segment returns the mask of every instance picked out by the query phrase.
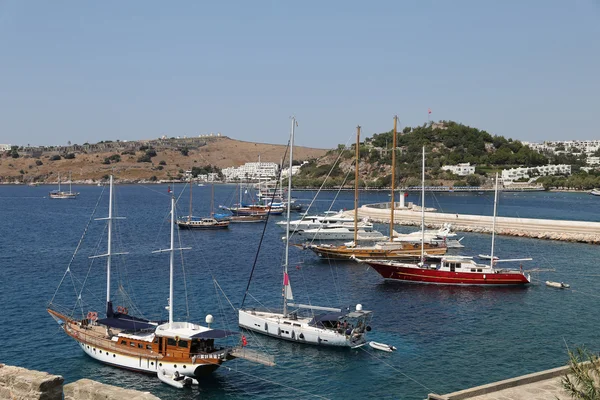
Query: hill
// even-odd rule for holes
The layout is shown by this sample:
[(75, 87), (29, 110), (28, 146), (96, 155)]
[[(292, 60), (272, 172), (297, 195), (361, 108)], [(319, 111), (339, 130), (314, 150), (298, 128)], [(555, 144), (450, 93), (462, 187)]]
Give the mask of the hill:
[[(538, 153), (519, 141), (492, 134), (485, 131), (452, 121), (440, 121), (416, 127), (407, 127), (397, 134), (396, 167), (396, 186), (421, 186), (421, 157), (422, 147), (426, 146), (426, 184), (433, 186), (479, 186), (483, 184), (489, 184), (494, 172), (501, 169), (522, 166), (532, 167), (550, 164), (571, 164), (575, 173), (581, 165), (585, 165), (585, 160), (571, 155), (547, 155)], [(336, 187), (340, 185), (350, 186), (354, 184), (353, 168), (355, 153), (355, 144), (348, 149), (340, 144), (337, 149), (329, 151), (326, 155), (302, 168), (300, 174), (294, 177), (294, 184), (298, 186), (319, 186), (325, 179), (325, 186)], [(360, 145), (360, 186), (379, 187), (388, 187), (391, 183), (391, 172), (393, 133), (391, 130), (365, 139)], [(465, 177), (460, 177), (441, 168), (446, 165), (456, 165), (460, 163), (469, 163), (475, 166), (475, 173)]]
[[(114, 176), (123, 181), (158, 180), (177, 178), (185, 170), (209, 165), (220, 168), (239, 166), (247, 162), (257, 162), (260, 154), (261, 161), (280, 163), (287, 146), (235, 140), (224, 136), (206, 138), (201, 141), (189, 139), (175, 139), (128, 142), (103, 142), (96, 144), (73, 145), (68, 147), (30, 148), (14, 149), (18, 157), (14, 158), (9, 150), (0, 159), (0, 181), (5, 182), (56, 182), (58, 173), (66, 177), (71, 170), (74, 181), (98, 181), (114, 170)], [(301, 161), (317, 158), (326, 154), (327, 150), (294, 146), (294, 160)]]

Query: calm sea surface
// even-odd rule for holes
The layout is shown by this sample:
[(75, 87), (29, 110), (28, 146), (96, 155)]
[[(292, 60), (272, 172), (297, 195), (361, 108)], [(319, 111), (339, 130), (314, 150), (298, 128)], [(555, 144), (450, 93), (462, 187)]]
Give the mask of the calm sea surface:
[[(0, 305), (1, 339), (0, 362), (60, 374), (69, 382), (85, 377), (120, 386), (150, 391), (163, 399), (306, 398), (354, 399), (365, 398), (424, 399), (429, 392), (444, 393), (566, 364), (566, 347), (582, 345), (599, 352), (600, 273), (598, 262), (599, 246), (518, 238), (498, 237), (495, 251), (502, 257), (534, 257), (534, 261), (524, 267), (556, 270), (532, 275), (536, 283), (525, 288), (478, 288), (388, 283), (362, 265), (348, 262), (324, 263), (312, 253), (292, 247), (290, 276), (296, 301), (318, 305), (352, 307), (359, 302), (374, 313), (370, 339), (395, 345), (399, 351), (385, 354), (366, 347), (357, 350), (318, 348), (246, 334), (250, 346), (274, 355), (278, 366), (266, 367), (239, 360), (227, 363), (196, 389), (180, 391), (160, 383), (157, 378), (106, 366), (89, 358), (60, 329), (44, 308), (56, 293), (55, 302), (72, 308), (83, 281), (87, 282), (82, 295), (88, 302), (82, 311), (103, 310), (105, 291), (105, 268), (102, 259), (89, 260), (88, 256), (105, 252), (104, 222), (89, 220), (98, 203), (97, 217), (107, 216), (107, 199), (97, 202), (103, 187), (89, 186), (73, 187), (82, 194), (75, 200), (49, 200), (47, 194), (51, 187), (0, 186)], [(201, 322), (209, 312), (215, 317), (214, 327), (238, 330), (235, 308), (241, 303), (264, 225), (260, 224), (239, 224), (220, 232), (180, 232), (181, 245), (194, 248), (184, 253), (185, 275), (178, 265), (174, 303), (176, 318)], [(116, 186), (116, 215), (125, 217), (116, 231), (117, 250), (130, 253), (115, 260), (114, 291), (125, 288), (142, 313), (151, 318), (167, 318), (168, 256), (150, 252), (168, 246), (168, 214), (170, 205), (166, 186), (127, 186)], [(503, 193), (497, 213), (502, 216), (600, 221), (600, 197), (571, 193)], [(274, 224), (280, 217), (269, 221), (246, 305), (261, 304), (277, 309), (281, 301), (282, 231)], [(426, 203), (444, 212), (492, 215), (493, 194), (451, 194), (427, 195)], [(490, 235), (458, 234), (464, 237), (464, 255), (489, 254)], [(210, 209), (210, 186), (194, 188), (194, 215), (205, 215)], [(215, 186), (215, 204), (230, 204), (234, 195), (234, 185)], [(314, 203), (315, 212), (329, 209), (336, 193), (321, 193)], [(354, 208), (351, 192), (339, 194), (331, 209)], [(188, 214), (189, 194), (175, 187), (180, 214)], [(387, 193), (361, 193), (361, 203), (388, 201)], [(87, 225), (89, 229), (71, 266), (73, 278), (68, 275), (57, 290)], [(548, 280), (569, 282), (573, 290), (556, 290), (539, 283)], [(296, 198), (309, 204), (315, 192), (297, 192)], [(122, 293), (115, 293), (115, 304), (121, 304)], [(416, 193), (407, 199), (418, 203)]]

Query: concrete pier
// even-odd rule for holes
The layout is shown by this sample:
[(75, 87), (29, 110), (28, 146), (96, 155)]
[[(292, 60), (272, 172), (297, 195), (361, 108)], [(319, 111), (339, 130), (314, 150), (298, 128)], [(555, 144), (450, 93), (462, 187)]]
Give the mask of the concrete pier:
[(569, 372), (570, 366), (565, 366), (496, 382), (443, 395), (433, 394), (429, 394), (427, 400), (539, 400), (553, 399), (564, 400), (571, 399), (571, 397), (562, 387), (561, 382), (561, 378)]
[[(496, 217), (496, 234), (531, 238), (600, 244), (600, 222), (559, 220), (504, 217)], [(491, 233), (493, 217), (476, 215), (442, 213), (425, 211), (425, 225), (430, 228), (437, 228), (446, 223), (450, 223), (455, 231), (483, 233)], [(385, 223), (389, 224), (390, 218), (390, 203), (362, 205), (357, 212), (360, 219), (367, 217), (374, 222)], [(394, 212), (394, 222), (400, 225), (421, 226), (421, 213), (419, 208), (414, 206), (401, 208), (397, 207)], [(346, 211), (346, 216), (353, 216), (355, 210)]]

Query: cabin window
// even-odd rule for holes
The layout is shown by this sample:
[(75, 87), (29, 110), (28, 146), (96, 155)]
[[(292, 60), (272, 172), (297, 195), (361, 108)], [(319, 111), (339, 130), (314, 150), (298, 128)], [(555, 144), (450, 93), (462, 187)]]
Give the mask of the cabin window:
[(284, 321), (284, 324), (291, 325), (291, 323), (286, 321)]
[(148, 350), (152, 350), (152, 345), (148, 344), (146, 346), (147, 351)]
[(156, 337), (153, 342), (155, 343), (159, 343), (159, 339), (160, 338)]
[[(122, 340), (121, 343), (121, 345), (127, 345), (127, 341), (126, 340)], [(88, 347), (89, 349), (89, 346)]]
[(144, 347), (145, 346), (141, 343), (138, 343), (138, 348), (143, 349)]
[(476, 272), (476, 269), (473, 268), (469, 271), (473, 272)]
[(167, 341), (167, 345), (172, 346), (176, 346), (177, 344), (177, 342), (172, 338), (168, 338)]
[(293, 326), (301, 327), (300, 326), (302, 325), (294, 323)]
[(133, 347), (137, 346), (136, 345), (135, 342), (130, 342), (130, 346)]
[(482, 272), (482, 269), (477, 269), (477, 272)]
[(188, 346), (188, 342), (183, 340), (181, 340), (178, 342), (178, 346), (183, 348), (187, 348)]
[(456, 265), (456, 268), (460, 268), (461, 266), (461, 264), (459, 263), (454, 264)]

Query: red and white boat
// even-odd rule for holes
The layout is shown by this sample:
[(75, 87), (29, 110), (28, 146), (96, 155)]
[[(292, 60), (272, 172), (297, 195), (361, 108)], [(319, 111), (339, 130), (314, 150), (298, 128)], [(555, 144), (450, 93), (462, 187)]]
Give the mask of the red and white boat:
[[(530, 276), (525, 274), (522, 269), (510, 269), (498, 268), (494, 266), (475, 262), (472, 258), (460, 256), (444, 256), (438, 259), (430, 258), (421, 263), (414, 263), (383, 260), (368, 260), (364, 261), (387, 280), (437, 284), (456, 285), (524, 285), (530, 283)], [(497, 260), (494, 262), (509, 261), (520, 261), (524, 259), (516, 260)]]

